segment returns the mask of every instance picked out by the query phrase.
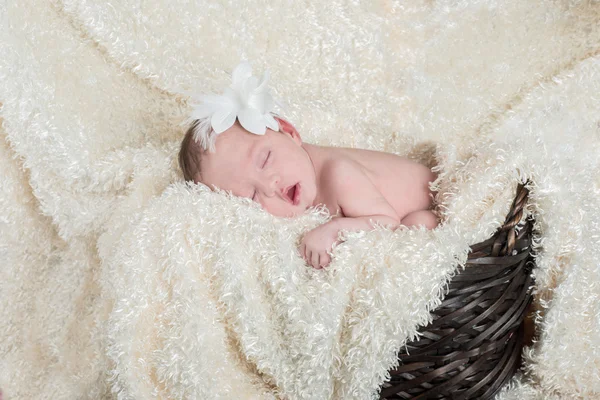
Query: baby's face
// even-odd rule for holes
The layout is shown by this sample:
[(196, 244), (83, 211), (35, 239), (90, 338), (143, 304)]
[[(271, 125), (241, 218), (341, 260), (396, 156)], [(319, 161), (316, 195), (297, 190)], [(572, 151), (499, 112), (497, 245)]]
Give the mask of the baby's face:
[(315, 171), (309, 155), (302, 146), (302, 142), (295, 128), (286, 121), (279, 119), (281, 132), (268, 129), (265, 135), (258, 135), (247, 132), (236, 122), (231, 128), (217, 136), (215, 144), (217, 152), (213, 153), (206, 152), (202, 158), (202, 182), (210, 187), (215, 186), (221, 189), (230, 191), (237, 196), (250, 198), (261, 204), (266, 211), (279, 217), (290, 217), (301, 214), (314, 203), (317, 191)]

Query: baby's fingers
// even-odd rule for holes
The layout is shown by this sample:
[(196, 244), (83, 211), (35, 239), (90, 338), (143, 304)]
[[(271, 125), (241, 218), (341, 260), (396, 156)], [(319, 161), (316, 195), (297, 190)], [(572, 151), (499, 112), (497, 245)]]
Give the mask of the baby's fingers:
[(320, 266), (321, 268), (325, 267), (330, 264), (331, 259), (328, 253), (326, 252), (322, 252), (324, 253), (320, 255)]
[(320, 256), (318, 251), (313, 251), (311, 257), (311, 264), (314, 268), (319, 269), (321, 268), (319, 264), (319, 260)]
[(303, 243), (299, 246), (299, 253), (302, 259), (306, 260), (306, 253), (305, 255), (306, 250), (306, 246), (303, 241)]

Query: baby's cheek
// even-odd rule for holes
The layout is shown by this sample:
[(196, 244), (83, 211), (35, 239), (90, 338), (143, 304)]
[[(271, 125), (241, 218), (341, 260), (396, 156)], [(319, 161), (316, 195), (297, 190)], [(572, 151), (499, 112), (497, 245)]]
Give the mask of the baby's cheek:
[(261, 204), (263, 209), (269, 213), (275, 216), (282, 217), (286, 217), (290, 216), (289, 214), (289, 210), (287, 210), (283, 207), (281, 205), (274, 203), (276, 202), (272, 201), (277, 199), (270, 199), (263, 201)]

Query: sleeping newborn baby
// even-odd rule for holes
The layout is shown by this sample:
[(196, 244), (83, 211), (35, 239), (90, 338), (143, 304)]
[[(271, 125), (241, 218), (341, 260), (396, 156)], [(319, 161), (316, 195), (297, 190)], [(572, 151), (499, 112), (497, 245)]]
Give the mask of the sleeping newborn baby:
[[(254, 121), (238, 109), (233, 113), (235, 118), (221, 126), (217, 123), (209, 123), (206, 114), (216, 115), (219, 111), (214, 104), (214, 100), (225, 101), (212, 96), (213, 106), (205, 106), (193, 121), (183, 140), (179, 154), (179, 163), (185, 179), (229, 191), (234, 195), (251, 199), (268, 212), (278, 217), (294, 217), (317, 205), (324, 205), (333, 217), (330, 221), (311, 230), (304, 235), (299, 246), (299, 254), (315, 269), (329, 265), (331, 248), (339, 242), (338, 234), (340, 230), (354, 231), (371, 229), (378, 224), (394, 229), (400, 225), (411, 226), (424, 225), (428, 230), (436, 227), (439, 221), (431, 210), (433, 195), (428, 184), (436, 179), (436, 175), (427, 167), (409, 159), (388, 153), (358, 149), (319, 146), (303, 142), (297, 130), (289, 121), (270, 113), (254, 113)], [(255, 90), (264, 85), (266, 77), (261, 85), (256, 81), (248, 85)], [(235, 90), (236, 76), (239, 67), (233, 73)]]

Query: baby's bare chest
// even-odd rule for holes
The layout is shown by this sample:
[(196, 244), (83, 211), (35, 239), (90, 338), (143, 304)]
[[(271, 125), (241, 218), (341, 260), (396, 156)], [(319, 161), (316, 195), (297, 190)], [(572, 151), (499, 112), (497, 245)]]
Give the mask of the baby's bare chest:
[(339, 155), (350, 158), (361, 166), (370, 180), (396, 212), (400, 218), (411, 212), (430, 208), (431, 202), (429, 183), (437, 177), (428, 167), (410, 159), (393, 154), (359, 149), (338, 148)]

